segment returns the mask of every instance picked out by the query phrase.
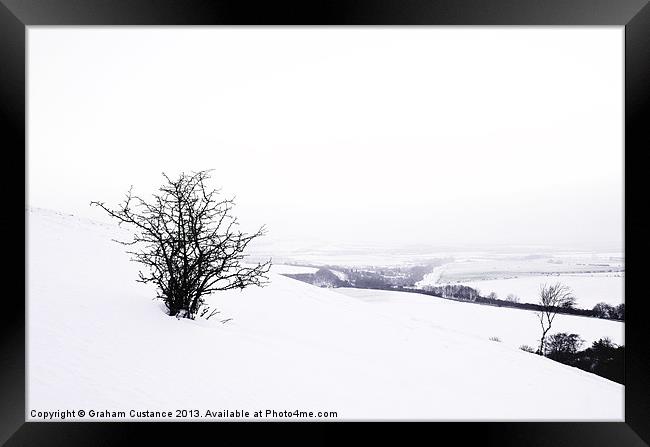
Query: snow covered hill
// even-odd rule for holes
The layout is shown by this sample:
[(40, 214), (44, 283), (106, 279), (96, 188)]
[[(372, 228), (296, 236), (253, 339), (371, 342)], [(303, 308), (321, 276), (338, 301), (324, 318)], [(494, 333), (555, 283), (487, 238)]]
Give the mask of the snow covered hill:
[(30, 412), (69, 409), (124, 411), (128, 419), (131, 410), (210, 410), (336, 411), (339, 419), (501, 420), (623, 420), (623, 387), (605, 379), (520, 350), (510, 344), (491, 341), (472, 328), (472, 323), (455, 317), (458, 313), (445, 306), (434, 307), (438, 319), (413, 317), (412, 310), (423, 308), (414, 295), (397, 302), (394, 313), (372, 299), (319, 288), (279, 275), (284, 272), (299, 273), (300, 267), (274, 266), (270, 286), (215, 294), (208, 300), (222, 312), (208, 321), (179, 320), (164, 315), (151, 288), (135, 282), (138, 266), (130, 262), (122, 247), (110, 240), (124, 230), (52, 211), (33, 209), (28, 210), (28, 254), (27, 419), (41, 420)]
[[(400, 316), (461, 332), (485, 339), (496, 337), (503, 343), (516, 348), (525, 344), (537, 348), (540, 335), (540, 324), (535, 312), (521, 309), (481, 305), (458, 301), (441, 299), (424, 295), (404, 292), (347, 288), (333, 289), (347, 296), (372, 303), (375, 311), (395, 317)], [(585, 342), (584, 348), (603, 337), (607, 337), (616, 344), (624, 344), (624, 323), (617, 321), (572, 315), (558, 314), (555, 318), (550, 335), (558, 332), (577, 333)]]

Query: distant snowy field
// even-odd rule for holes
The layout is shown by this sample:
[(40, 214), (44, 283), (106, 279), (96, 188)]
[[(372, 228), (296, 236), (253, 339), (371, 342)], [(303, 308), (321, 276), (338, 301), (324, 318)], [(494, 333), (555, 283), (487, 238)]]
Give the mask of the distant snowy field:
[(611, 251), (596, 252), (561, 251), (543, 247), (530, 247), (528, 255), (525, 247), (520, 247), (518, 252), (481, 251), (477, 252), (452, 251), (400, 250), (377, 246), (338, 247), (329, 245), (301, 251), (297, 248), (273, 258), (281, 262), (353, 267), (404, 266), (444, 260), (444, 264), (436, 266), (415, 286), (422, 287), (430, 285), (461, 284), (480, 289), (482, 296), (494, 291), (502, 300), (510, 294), (517, 295), (522, 302), (536, 303), (539, 298), (539, 286), (545, 283), (561, 282), (571, 287), (577, 299), (577, 307), (589, 309), (601, 301), (615, 306), (624, 302), (624, 287), (625, 265), (623, 253)]
[(481, 295), (485, 296), (494, 291), (500, 299), (504, 299), (510, 294), (518, 295), (521, 302), (536, 303), (539, 299), (539, 289), (541, 285), (561, 282), (571, 287), (577, 300), (577, 307), (590, 309), (599, 302), (605, 302), (614, 306), (624, 302), (624, 263), (622, 255), (613, 253), (561, 253), (531, 258), (514, 256), (494, 255), (489, 257), (484, 254), (480, 255), (463, 257), (435, 268), (420, 281), (417, 286), (452, 284), (462, 284), (481, 290)]
[[(274, 266), (268, 287), (226, 292), (212, 296), (208, 302), (221, 310), (220, 319), (234, 318), (223, 325), (219, 320), (179, 320), (164, 315), (150, 288), (135, 282), (138, 266), (130, 262), (122, 246), (110, 241), (124, 230), (57, 212), (33, 209), (28, 211), (27, 382), (27, 420), (40, 420), (31, 416), (29, 410), (52, 411), (63, 409), (128, 410), (265, 410), (337, 411), (340, 419), (514, 420), (623, 420), (624, 387), (600, 377), (518, 350), (519, 343), (534, 344), (538, 334), (533, 315), (520, 310), (499, 309), (393, 292), (321, 289), (283, 276), (279, 272), (314, 271), (298, 267)], [(589, 340), (608, 334), (615, 341), (621, 341), (623, 324), (594, 319), (558, 316), (557, 330), (570, 330)], [(502, 343), (487, 340), (491, 336), (500, 336)]]
[(445, 265), (442, 277), (444, 281), (481, 280), (494, 279), (511, 277), (517, 275), (538, 275), (561, 274), (590, 273), (602, 272), (609, 273), (625, 269), (622, 259), (618, 257), (612, 258), (608, 257), (604, 258), (596, 253), (585, 253), (581, 255), (575, 254), (568, 256), (549, 255), (536, 257), (495, 255), (491, 256), (484, 255), (473, 257), (459, 257), (453, 262)]
[(600, 302), (605, 302), (614, 306), (624, 302), (624, 273), (596, 273), (592, 274), (570, 274), (543, 276), (529, 276), (507, 279), (462, 282), (471, 287), (480, 289), (482, 296), (494, 291), (500, 299), (504, 299), (511, 293), (517, 295), (522, 302), (536, 303), (539, 299), (539, 287), (545, 283), (552, 284), (556, 282), (560, 282), (570, 287), (577, 301), (576, 307), (590, 309)]

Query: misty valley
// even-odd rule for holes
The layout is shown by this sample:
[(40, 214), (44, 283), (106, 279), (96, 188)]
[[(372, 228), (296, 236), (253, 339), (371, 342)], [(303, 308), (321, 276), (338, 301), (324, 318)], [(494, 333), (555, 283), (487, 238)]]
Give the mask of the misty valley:
[[(512, 285), (513, 290), (501, 297), (493, 291), (489, 280), (482, 283), (482, 287), (475, 286), (474, 282), (461, 279), (453, 281), (443, 281), (438, 273), (437, 282), (425, 281), (425, 277), (430, 276), (441, 267), (454, 262), (454, 258), (442, 258), (412, 265), (372, 267), (367, 265), (361, 267), (332, 265), (292, 264), (301, 267), (313, 268), (315, 272), (287, 273), (283, 275), (320, 287), (333, 288), (350, 288), (388, 290), (415, 293), (436, 297), (490, 305), (533, 310), (540, 310), (537, 300), (537, 290), (522, 297), (514, 293), (518, 288), (516, 284)], [(619, 320), (624, 320), (624, 305), (620, 300), (619, 294), (606, 295), (604, 290), (601, 301), (592, 307), (584, 308), (573, 306), (560, 309), (561, 313)], [(500, 275), (504, 280), (513, 279), (526, 280), (531, 285), (538, 283), (537, 288), (545, 283), (564, 280), (567, 272), (549, 270), (541, 272), (534, 271), (514, 273), (510, 271), (494, 271), (480, 272), (485, 276), (491, 276), (496, 284)], [(605, 274), (621, 285), (625, 267), (603, 263), (590, 263), (584, 262), (575, 264), (575, 269), (570, 272), (574, 275)], [(546, 261), (553, 266), (562, 262), (551, 258)], [(603, 303), (613, 309), (608, 312), (602, 312)], [(538, 256), (527, 256), (522, 259), (538, 259)], [(593, 297), (584, 297), (584, 302), (589, 303)]]

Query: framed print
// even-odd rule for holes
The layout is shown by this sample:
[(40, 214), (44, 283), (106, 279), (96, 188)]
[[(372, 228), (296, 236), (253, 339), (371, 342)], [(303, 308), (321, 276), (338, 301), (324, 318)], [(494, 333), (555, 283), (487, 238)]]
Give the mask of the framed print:
[(119, 444), (156, 433), (169, 442), (183, 431), (241, 431), (247, 421), (268, 429), (323, 426), (324, 422), (390, 422), (370, 429), (381, 436), (398, 422), (427, 422), (439, 435), (497, 445), (646, 445), (650, 440), (649, 357), (641, 276), (644, 255), (642, 154), (648, 143), (643, 117), (647, 111), (650, 9), (644, 1), (501, 2), (466, 1), (371, 3), (266, 4), (256, 7), (234, 2), (111, 1), (51, 2), (1, 0), (2, 111), (9, 176), (5, 176), (6, 210), (24, 208), (23, 220), (6, 211), (3, 227), (23, 264), (10, 257), (5, 282), (14, 285), (21, 269), (26, 281), (6, 295), (2, 342), (2, 441), (9, 445)]

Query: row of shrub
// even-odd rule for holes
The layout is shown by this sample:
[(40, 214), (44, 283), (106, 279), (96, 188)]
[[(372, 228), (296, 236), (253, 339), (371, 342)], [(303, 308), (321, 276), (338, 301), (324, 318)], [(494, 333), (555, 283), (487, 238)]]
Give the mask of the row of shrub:
[[(411, 289), (399, 287), (384, 287), (384, 289), (424, 294), (444, 298), (471, 302), (479, 304), (485, 304), (500, 307), (505, 307), (516, 308), (535, 311), (540, 311), (544, 310), (544, 306), (534, 303), (521, 302), (517, 296), (513, 295), (509, 295), (505, 300), (496, 298), (496, 294), (491, 294), (486, 297), (480, 295), (479, 291), (470, 287), (461, 285), (451, 285), (449, 286), (428, 286), (423, 289)], [(558, 313), (624, 321), (625, 305), (621, 304), (615, 307), (604, 303), (599, 303), (592, 309), (582, 309), (574, 307), (565, 307), (554, 309)]]
[(625, 304), (620, 304), (615, 307), (603, 302), (596, 304), (592, 310), (594, 316), (601, 318), (613, 319), (620, 320), (624, 320)]
[(624, 345), (617, 345), (608, 338), (602, 338), (584, 350), (580, 350), (585, 341), (577, 334), (557, 333), (549, 336), (543, 353), (526, 345), (519, 347), (525, 351), (545, 356), (551, 359), (598, 375), (619, 383), (624, 384), (624, 355), (625, 349)]

